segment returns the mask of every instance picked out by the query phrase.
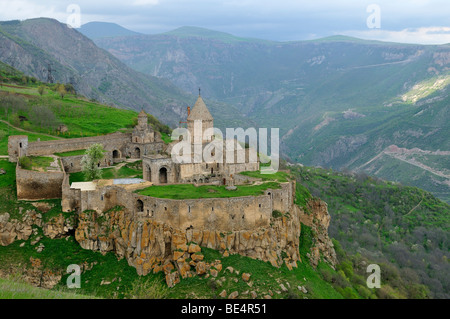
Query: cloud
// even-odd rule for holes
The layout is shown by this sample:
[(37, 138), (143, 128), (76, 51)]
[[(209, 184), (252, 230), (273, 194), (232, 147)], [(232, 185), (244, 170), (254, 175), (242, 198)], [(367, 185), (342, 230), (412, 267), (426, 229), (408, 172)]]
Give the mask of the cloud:
[(156, 5), (160, 2), (157, 0), (135, 0), (133, 3), (133, 5), (138, 6), (145, 6), (152, 5)]
[(421, 28), (410, 28), (397, 31), (380, 29), (376, 29), (363, 31), (348, 31), (341, 33), (343, 34), (359, 38), (384, 41), (388, 42), (407, 43), (434, 44), (446, 44), (450, 43), (450, 27), (423, 27)]
[[(327, 0), (153, 0), (133, 0), (126, 2), (119, 0), (41, 0), (37, 1), (27, 0), (0, 0), (0, 20), (25, 19), (40, 17), (54, 18), (63, 23), (67, 21), (69, 14), (66, 8), (71, 4), (76, 4), (81, 8), (81, 24), (93, 21), (114, 22), (132, 30), (144, 33), (158, 33), (188, 25), (202, 27), (230, 33), (239, 36), (284, 41), (309, 39), (337, 34), (345, 34), (363, 38), (402, 41), (410, 41), (414, 43), (438, 43), (449, 42), (446, 31), (429, 29), (435, 26), (449, 27), (450, 7), (447, 0)], [(381, 10), (381, 29), (371, 30), (367, 28), (366, 21), (369, 15), (366, 8), (371, 4), (377, 4)]]

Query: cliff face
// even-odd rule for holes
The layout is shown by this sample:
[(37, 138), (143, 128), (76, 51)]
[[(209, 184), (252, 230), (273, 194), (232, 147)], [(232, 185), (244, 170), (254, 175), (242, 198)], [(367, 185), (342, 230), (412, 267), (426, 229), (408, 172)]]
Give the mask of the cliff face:
[[(218, 250), (225, 255), (232, 254), (239, 254), (270, 262), (273, 266), (278, 267), (284, 262), (290, 267), (296, 267), (296, 261), (299, 261), (298, 249), (300, 232), (299, 217), (300, 210), (296, 210), (293, 214), (272, 219), (270, 228), (261, 228), (251, 231), (246, 230), (223, 232), (190, 228), (183, 230), (172, 228), (166, 224), (146, 219), (136, 219), (124, 209), (119, 208), (100, 215), (91, 210), (80, 214), (78, 227), (75, 233), (76, 239), (83, 248), (105, 252), (114, 251), (119, 258), (126, 258), (129, 264), (137, 269), (138, 274), (145, 275), (152, 270), (156, 272), (169, 263), (173, 263), (178, 269), (187, 261), (195, 259), (189, 250), (190, 245), (200, 246)], [(196, 267), (196, 263), (191, 263), (192, 268)], [(187, 272), (184, 276), (190, 275)]]
[(315, 240), (310, 250), (309, 256), (311, 264), (315, 267), (317, 266), (321, 256), (323, 256), (324, 260), (334, 268), (337, 263), (337, 259), (333, 244), (328, 235), (328, 228), (332, 217), (328, 214), (327, 203), (321, 200), (314, 199), (308, 202), (309, 213), (304, 213), (300, 215), (300, 222), (305, 225), (311, 227), (313, 232), (315, 235)]
[[(146, 218), (137, 219), (123, 208), (117, 208), (101, 214), (91, 211), (87, 211), (80, 214), (78, 227), (75, 233), (75, 238), (83, 248), (103, 252), (115, 252), (119, 258), (126, 258), (129, 265), (135, 267), (139, 275), (145, 275), (151, 272), (165, 271), (168, 286), (172, 285), (180, 278), (190, 277), (202, 273), (197, 269), (205, 267), (201, 264), (203, 259), (200, 247), (206, 247), (220, 251), (225, 256), (232, 254), (238, 254), (269, 262), (275, 267), (280, 267), (284, 262), (289, 269), (297, 266), (297, 262), (301, 260), (299, 254), (299, 241), (302, 223), (311, 227), (316, 235), (316, 239), (310, 253), (310, 259), (313, 266), (317, 266), (321, 255), (333, 268), (337, 261), (333, 246), (327, 232), (330, 221), (326, 203), (319, 200), (311, 200), (309, 204), (309, 216), (294, 204), (292, 211), (282, 216), (271, 218), (270, 227), (266, 228), (262, 227), (251, 231), (247, 230), (223, 232), (190, 228), (183, 230), (173, 228), (163, 223), (159, 223)], [(179, 274), (173, 275), (174, 269)]]
[[(23, 220), (10, 220), (8, 213), (0, 216), (0, 243), (5, 246), (17, 240), (27, 240), (32, 233), (32, 225), (42, 227), (44, 235), (50, 238), (59, 238), (68, 236), (71, 230), (75, 230), (75, 238), (83, 248), (104, 253), (113, 251), (120, 259), (125, 258), (130, 266), (134, 267), (139, 275), (145, 275), (151, 272), (164, 271), (168, 285), (173, 286), (183, 278), (209, 273), (215, 277), (222, 268), (219, 260), (209, 264), (204, 262), (200, 247), (206, 247), (220, 251), (223, 255), (238, 254), (252, 258), (270, 262), (274, 267), (280, 267), (284, 262), (289, 269), (297, 266), (297, 262), (302, 262), (299, 253), (301, 224), (311, 227), (315, 234), (315, 239), (309, 255), (311, 264), (316, 267), (321, 256), (333, 267), (337, 262), (333, 246), (327, 232), (330, 221), (326, 203), (320, 200), (310, 200), (307, 214), (295, 204), (289, 213), (271, 218), (269, 227), (252, 230), (229, 231), (225, 232), (190, 228), (183, 230), (174, 228), (164, 223), (160, 223), (147, 218), (138, 219), (125, 209), (120, 207), (99, 214), (94, 211), (86, 211), (79, 214), (77, 218), (65, 218), (61, 213), (44, 223), (41, 215), (32, 210), (25, 213)], [(53, 287), (61, 279), (61, 274), (51, 274), (40, 266), (39, 260), (31, 260), (32, 268), (22, 270), (29, 283), (44, 287)]]

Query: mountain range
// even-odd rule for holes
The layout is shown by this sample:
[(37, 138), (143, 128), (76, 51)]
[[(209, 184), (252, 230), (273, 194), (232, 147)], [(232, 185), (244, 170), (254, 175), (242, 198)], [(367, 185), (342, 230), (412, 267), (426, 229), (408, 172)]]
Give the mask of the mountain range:
[[(142, 109), (156, 116), (162, 121), (174, 127), (187, 116), (186, 111), (187, 104), (195, 102), (195, 96), (181, 90), (167, 80), (138, 72), (129, 67), (111, 54), (100, 48), (91, 40), (78, 31), (53, 19), (44, 18), (21, 21), (16, 20), (0, 22), (0, 61), (42, 81), (47, 81), (65, 83), (71, 83), (79, 94), (103, 103), (123, 108), (138, 110)], [(100, 30), (96, 33), (107, 34), (112, 26), (116, 35), (121, 29), (112, 24), (102, 28), (100, 23)], [(221, 108), (223, 104), (211, 102), (212, 109)], [(199, 86), (194, 86), (189, 92), (195, 92)], [(51, 77), (49, 80), (49, 68)]]
[(195, 27), (183, 27), (166, 33), (150, 35), (140, 34), (110, 23), (90, 23), (76, 30), (54, 20), (41, 18), (22, 21), (9, 21), (0, 23), (0, 60), (45, 82), (49, 63), (55, 81), (73, 84), (80, 94), (115, 106), (150, 112), (173, 127), (186, 118), (186, 106), (195, 101), (194, 93), (199, 87), (214, 118), (216, 127), (280, 127), (282, 155), (290, 161), (312, 166), (364, 172), (385, 179), (421, 187), (450, 202), (450, 169), (449, 165), (450, 139), (449, 123), (450, 45), (431, 46), (380, 42), (337, 36), (311, 41), (278, 42), (237, 37), (226, 33)]

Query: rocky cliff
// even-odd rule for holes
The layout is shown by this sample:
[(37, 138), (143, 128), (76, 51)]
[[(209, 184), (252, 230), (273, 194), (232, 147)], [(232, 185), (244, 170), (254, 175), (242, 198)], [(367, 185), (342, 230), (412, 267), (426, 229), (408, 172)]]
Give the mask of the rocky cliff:
[(295, 205), (292, 212), (279, 217), (272, 217), (270, 227), (257, 229), (252, 231), (245, 230), (224, 232), (190, 228), (183, 230), (173, 228), (165, 224), (148, 219), (137, 219), (125, 209), (118, 207), (102, 214), (98, 214), (94, 211), (87, 211), (80, 214), (78, 227), (75, 233), (75, 238), (83, 248), (103, 252), (114, 252), (120, 258), (126, 258), (128, 264), (136, 268), (139, 275), (145, 275), (151, 272), (165, 271), (167, 284), (171, 286), (181, 278), (204, 274), (208, 270), (217, 271), (217, 265), (203, 264), (202, 246), (220, 251), (225, 256), (232, 254), (238, 254), (269, 262), (275, 267), (280, 267), (284, 262), (289, 269), (297, 266), (297, 262), (301, 262), (299, 254), (299, 241), (302, 223), (312, 227), (317, 236), (315, 243), (310, 252), (310, 259), (313, 266), (317, 266), (321, 255), (333, 268), (337, 261), (333, 246), (327, 232), (330, 220), (326, 203), (319, 200), (309, 202), (309, 215)]
[[(317, 265), (321, 256), (333, 267), (337, 263), (333, 246), (327, 232), (330, 221), (326, 203), (319, 200), (311, 200), (308, 204), (308, 214), (294, 204), (292, 212), (271, 218), (270, 227), (250, 231), (246, 230), (223, 232), (190, 228), (182, 230), (173, 228), (163, 223), (159, 223), (148, 218), (137, 218), (125, 208), (118, 207), (99, 214), (94, 211), (86, 211), (68, 218), (61, 214), (54, 216), (44, 223), (41, 213), (28, 209), (23, 215), (21, 220), (11, 219), (8, 213), (0, 215), (0, 244), (6, 246), (17, 240), (28, 240), (33, 232), (33, 225), (41, 227), (44, 235), (52, 239), (69, 236), (75, 230), (75, 238), (83, 248), (103, 253), (112, 252), (120, 259), (125, 258), (130, 266), (135, 267), (139, 275), (163, 271), (168, 285), (173, 286), (183, 278), (207, 274), (215, 277), (222, 269), (221, 261), (205, 262), (202, 247), (218, 250), (225, 256), (237, 254), (269, 262), (275, 267), (280, 267), (284, 262), (289, 269), (297, 266), (297, 262), (302, 262), (299, 253), (301, 223), (313, 228), (316, 239), (310, 253), (310, 261), (313, 266)], [(62, 273), (54, 273), (42, 267), (38, 258), (33, 258), (29, 269), (22, 269), (25, 280), (36, 286), (50, 288), (57, 284), (61, 277)], [(34, 244), (37, 250), (46, 248), (36, 245), (39, 239)]]

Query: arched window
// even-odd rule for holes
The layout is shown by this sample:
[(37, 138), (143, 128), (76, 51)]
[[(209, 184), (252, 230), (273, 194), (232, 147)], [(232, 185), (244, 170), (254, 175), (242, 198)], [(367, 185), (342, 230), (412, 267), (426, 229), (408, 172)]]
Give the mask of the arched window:
[(143, 212), (144, 210), (144, 205), (142, 200), (138, 199), (136, 203), (136, 211), (139, 212)]

